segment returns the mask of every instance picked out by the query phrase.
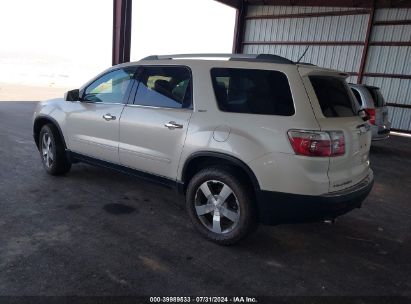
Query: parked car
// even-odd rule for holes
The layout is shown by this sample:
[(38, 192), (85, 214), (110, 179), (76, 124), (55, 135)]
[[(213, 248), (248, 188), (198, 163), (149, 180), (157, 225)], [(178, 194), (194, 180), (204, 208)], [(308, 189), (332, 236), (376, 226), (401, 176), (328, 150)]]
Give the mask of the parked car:
[(370, 117), (369, 122), (371, 124), (372, 134), (372, 140), (380, 140), (388, 138), (390, 133), (391, 124), (388, 120), (388, 108), (382, 95), (379, 87), (357, 84), (349, 84), (360, 106), (360, 108), (366, 110)]
[[(358, 109), (345, 79), (347, 74), (310, 65), (298, 64), (276, 55), (198, 55), (150, 56), (138, 62), (122, 64), (109, 68), (79, 89), (67, 92), (64, 99), (57, 99), (39, 103), (34, 114), (34, 139), (39, 150), (45, 170), (52, 175), (66, 174), (74, 163), (83, 162), (112, 168), (172, 187), (185, 194), (187, 211), (195, 227), (207, 238), (221, 244), (233, 244), (252, 232), (258, 223), (275, 224), (332, 219), (360, 206), (373, 186), (373, 173), (369, 165), (369, 154), (371, 135), (368, 124), (358, 116)], [(221, 56), (230, 60), (213, 59)]]

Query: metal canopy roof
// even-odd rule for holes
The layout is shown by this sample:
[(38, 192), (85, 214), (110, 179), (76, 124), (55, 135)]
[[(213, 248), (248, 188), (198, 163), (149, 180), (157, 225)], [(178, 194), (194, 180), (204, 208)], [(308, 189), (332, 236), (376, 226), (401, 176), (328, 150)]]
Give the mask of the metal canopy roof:
[[(234, 41), (235, 48), (232, 50), (236, 53), (241, 52), (237, 46), (241, 44), (241, 34), (243, 31), (245, 13), (247, 5), (268, 5), (301, 6), (317, 6), (340, 7), (360, 7), (364, 8), (403, 7), (411, 7), (411, 0), (214, 0), (237, 9), (236, 25)], [(130, 59), (131, 34), (132, 0), (113, 0), (113, 44), (112, 61), (113, 65), (124, 62), (128, 62)]]
[(388, 8), (392, 8), (411, 7), (411, 0), (215, 0), (230, 6), (234, 8), (240, 8), (243, 4), (256, 5), (273, 5), (296, 6), (317, 6), (340, 7), (363, 7)]

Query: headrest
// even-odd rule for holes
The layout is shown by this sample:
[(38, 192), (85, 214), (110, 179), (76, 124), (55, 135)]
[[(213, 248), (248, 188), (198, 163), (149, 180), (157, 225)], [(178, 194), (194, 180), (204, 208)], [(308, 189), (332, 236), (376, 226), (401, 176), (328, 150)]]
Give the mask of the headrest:
[(165, 90), (169, 92), (170, 94), (171, 90), (171, 86), (168, 80), (159, 79), (155, 81), (154, 86), (154, 90), (159, 91), (163, 91)]

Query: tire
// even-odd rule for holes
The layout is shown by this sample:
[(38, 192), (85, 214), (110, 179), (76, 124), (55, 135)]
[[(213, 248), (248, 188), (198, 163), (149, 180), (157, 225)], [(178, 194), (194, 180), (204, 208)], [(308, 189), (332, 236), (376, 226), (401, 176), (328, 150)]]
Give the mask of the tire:
[(186, 197), (186, 207), (192, 222), (199, 232), (208, 239), (221, 245), (230, 245), (239, 241), (254, 231), (257, 226), (257, 221), (256, 210), (252, 198), (251, 191), (244, 182), (237, 178), (234, 172), (228, 167), (210, 167), (200, 171), (191, 179), (187, 188)]
[(42, 127), (39, 136), (39, 150), (43, 166), (48, 173), (55, 176), (59, 175), (63, 175), (69, 171), (71, 167), (71, 163), (68, 158), (66, 154), (64, 146), (63, 141), (56, 127), (52, 124), (47, 124)]

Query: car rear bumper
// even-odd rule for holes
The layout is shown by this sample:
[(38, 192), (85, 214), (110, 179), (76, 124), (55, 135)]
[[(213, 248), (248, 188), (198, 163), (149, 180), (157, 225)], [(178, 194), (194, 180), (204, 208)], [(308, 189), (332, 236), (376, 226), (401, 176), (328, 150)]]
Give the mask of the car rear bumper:
[(318, 221), (335, 218), (348, 212), (355, 208), (360, 208), (363, 200), (367, 197), (373, 186), (374, 180), (372, 170), (369, 175), (357, 184), (349, 188), (340, 191), (318, 196), (292, 194), (260, 190), (257, 193), (257, 202), (260, 222), (269, 225), (282, 224), (303, 222)]
[(372, 140), (383, 140), (389, 138), (390, 130), (390, 124), (386, 125), (380, 126), (373, 126), (372, 133)]

